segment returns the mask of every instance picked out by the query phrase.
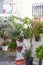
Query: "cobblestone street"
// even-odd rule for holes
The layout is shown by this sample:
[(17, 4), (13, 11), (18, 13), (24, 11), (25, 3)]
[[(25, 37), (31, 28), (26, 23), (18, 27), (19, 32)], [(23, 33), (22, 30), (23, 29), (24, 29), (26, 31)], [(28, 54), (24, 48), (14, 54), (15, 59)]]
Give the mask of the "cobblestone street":
[(15, 57), (14, 53), (11, 52), (3, 54), (2, 50), (1, 52), (0, 50), (0, 65), (16, 65), (14, 63)]
[(15, 61), (8, 62), (10, 61), (2, 61), (4, 62), (0, 62), (0, 65), (15, 65), (14, 62)]

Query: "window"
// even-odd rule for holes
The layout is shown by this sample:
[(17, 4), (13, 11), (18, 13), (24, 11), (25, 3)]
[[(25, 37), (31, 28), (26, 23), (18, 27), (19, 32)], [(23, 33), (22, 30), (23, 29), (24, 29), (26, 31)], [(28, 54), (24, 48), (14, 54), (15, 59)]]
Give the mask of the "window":
[(36, 15), (37, 16), (41, 18), (42, 16), (43, 18), (43, 3), (39, 3), (37, 4), (38, 3), (32, 5), (32, 16)]
[(16, 7), (16, 0), (2, 0), (4, 1), (0, 0), (0, 13), (6, 14), (7, 12), (7, 14), (14, 13), (15, 13), (16, 9), (15, 11)]

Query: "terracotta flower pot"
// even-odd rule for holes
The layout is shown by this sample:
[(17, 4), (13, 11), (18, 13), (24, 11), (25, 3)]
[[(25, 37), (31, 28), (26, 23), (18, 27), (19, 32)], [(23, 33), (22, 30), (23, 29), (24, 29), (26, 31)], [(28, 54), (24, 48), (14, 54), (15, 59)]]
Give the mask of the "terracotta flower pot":
[(22, 40), (20, 37), (19, 42), (23, 42), (23, 38)]
[(15, 64), (20, 65), (24, 65), (25, 63), (25, 59), (20, 59), (18, 60), (17, 61), (16, 59)]
[(21, 52), (21, 51), (23, 47), (22, 46), (18, 46), (20, 47), (17, 47), (17, 51), (20, 52)]

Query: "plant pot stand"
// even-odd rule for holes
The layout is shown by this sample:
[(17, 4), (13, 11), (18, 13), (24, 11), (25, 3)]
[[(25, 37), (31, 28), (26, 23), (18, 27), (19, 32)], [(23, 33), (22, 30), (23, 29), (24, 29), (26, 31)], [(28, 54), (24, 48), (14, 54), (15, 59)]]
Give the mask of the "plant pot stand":
[(14, 63), (17, 65), (25, 65), (25, 60), (23, 56), (22, 51), (23, 47), (21, 42), (20, 45), (16, 44), (18, 45), (17, 48), (17, 53), (16, 58)]

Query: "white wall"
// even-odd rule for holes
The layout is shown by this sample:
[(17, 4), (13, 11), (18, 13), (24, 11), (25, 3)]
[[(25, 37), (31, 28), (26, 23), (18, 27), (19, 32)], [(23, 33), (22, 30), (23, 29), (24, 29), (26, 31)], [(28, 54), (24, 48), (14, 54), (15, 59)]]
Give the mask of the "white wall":
[[(16, 13), (13, 15), (17, 14), (16, 15), (20, 17), (24, 17), (28, 16), (28, 17), (32, 18), (32, 4), (35, 3), (43, 2), (43, 0), (16, 0), (17, 4), (16, 2)], [(0, 16), (9, 16), (6, 14), (0, 14)], [(2, 2), (4, 0), (0, 0)]]
[(26, 17), (27, 16), (31, 18), (32, 18), (32, 4), (35, 3), (43, 2), (43, 0), (18, 0), (17, 5), (17, 12), (18, 16), (22, 17)]

